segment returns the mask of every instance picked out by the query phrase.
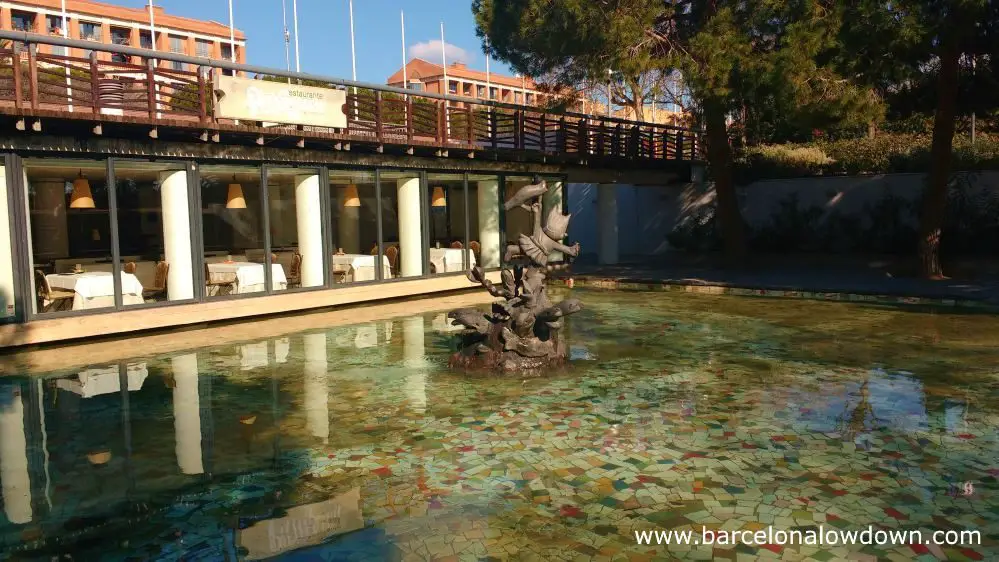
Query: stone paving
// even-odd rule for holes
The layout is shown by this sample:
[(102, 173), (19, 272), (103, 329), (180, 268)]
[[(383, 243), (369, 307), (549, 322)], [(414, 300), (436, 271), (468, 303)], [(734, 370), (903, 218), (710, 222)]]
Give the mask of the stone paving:
[[(999, 437), (996, 433), (999, 353), (993, 348), (999, 329), (989, 316), (887, 309), (864, 303), (769, 301), (708, 295), (579, 291), (588, 308), (570, 328), (574, 363), (565, 371), (543, 379), (491, 379), (447, 373), (444, 366), (453, 343), (448, 334), (433, 332), (428, 318), (422, 359), (406, 353), (403, 325), (379, 331), (379, 346), (358, 348), (332, 344), (355, 341), (352, 327), (331, 329), (325, 413), (331, 425), (328, 438), (316, 438), (314, 410), (302, 381), (305, 357), (294, 335), (284, 362), (275, 359), (284, 343), (268, 342), (271, 352), (258, 369), (241, 370), (233, 348), (210, 348), (198, 352), (202, 383), (202, 425), (213, 444), (211, 475), (178, 475), (170, 407), (151, 392), (169, 380), (168, 358), (148, 358), (150, 375), (142, 390), (131, 393), (135, 457), (130, 474), (138, 486), (129, 495), (146, 507), (135, 514), (102, 512), (100, 504), (112, 491), (78, 487), (71, 498), (56, 489), (56, 509), (39, 528), (0, 522), (0, 548), (22, 540), (17, 559), (46, 559), (64, 552), (92, 553), (91, 559), (214, 560), (247, 556), (239, 536), (254, 526), (282, 520), (295, 509), (357, 490), (364, 529), (335, 531), (310, 550), (284, 554), (290, 560), (851, 560), (993, 560), (999, 557)], [(885, 530), (979, 530), (983, 538), (979, 545), (639, 545), (635, 531), (763, 530), (864, 530), (870, 525)], [(86, 415), (120, 420), (120, 405), (110, 401)], [(235, 419), (245, 411), (259, 412), (252, 434)], [(49, 449), (60, 447), (58, 431), (50, 428)], [(83, 523), (105, 520), (105, 531)], [(61, 423), (52, 410), (48, 425)]]

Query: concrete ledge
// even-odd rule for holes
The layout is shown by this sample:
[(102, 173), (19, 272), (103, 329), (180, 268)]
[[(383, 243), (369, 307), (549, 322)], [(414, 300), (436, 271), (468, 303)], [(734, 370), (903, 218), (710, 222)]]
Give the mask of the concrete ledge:
[[(921, 295), (901, 295), (859, 290), (842, 291), (814, 289), (804, 290), (795, 287), (775, 285), (757, 286), (744, 286), (691, 279), (672, 280), (640, 279), (624, 278), (618, 279), (585, 275), (573, 277), (574, 286), (602, 289), (644, 291), (662, 291), (714, 295), (724, 295), (773, 298), (795, 298), (799, 299), (918, 306), (936, 306), (978, 310), (984, 312), (999, 313), (999, 305), (990, 302), (983, 297), (967, 296), (944, 297)], [(553, 283), (563, 284), (565, 280), (554, 280)]]
[[(91, 315), (38, 320), (24, 324), (0, 325), (0, 349), (42, 344), (65, 343), (83, 339), (208, 324), (377, 301), (471, 289), (477, 287), (463, 275), (443, 276), (304, 292), (297, 292), (250, 298), (214, 300), (203, 303), (132, 310)], [(499, 282), (499, 272), (492, 272), (487, 275), (493, 282)]]

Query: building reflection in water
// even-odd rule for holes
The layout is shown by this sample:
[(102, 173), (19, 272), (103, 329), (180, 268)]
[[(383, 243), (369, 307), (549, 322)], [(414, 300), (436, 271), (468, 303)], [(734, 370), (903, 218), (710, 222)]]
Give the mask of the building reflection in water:
[(403, 319), (403, 352), (404, 364), (408, 372), (405, 381), (406, 395), (410, 404), (417, 413), (425, 413), (427, 402), (426, 392), (427, 368), (425, 349), (425, 325), (424, 318), (420, 316), (414, 316)]
[(202, 474), (204, 470), (202, 452), (201, 409), (199, 390), (198, 358), (196, 353), (171, 357), (173, 381), (173, 409), (177, 464), (182, 474), (191, 475)]
[(306, 412), (306, 423), (309, 434), (322, 440), (323, 444), (328, 444), (330, 431), (327, 356), (326, 333), (304, 334), (304, 401)]

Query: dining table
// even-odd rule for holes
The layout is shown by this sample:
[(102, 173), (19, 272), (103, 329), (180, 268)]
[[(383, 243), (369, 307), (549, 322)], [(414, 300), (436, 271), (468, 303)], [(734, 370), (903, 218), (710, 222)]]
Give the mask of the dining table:
[[(331, 266), (336, 282), (345, 283), (376, 280), (376, 256), (361, 254), (334, 254), (332, 257)], [(389, 258), (383, 255), (382, 260), (383, 279), (391, 279), (392, 275)]]
[[(45, 275), (50, 288), (74, 292), (72, 310), (79, 310), (114, 307), (114, 276), (112, 272), (100, 271), (85, 272), (75, 273), (60, 273)], [(124, 305), (144, 304), (143, 287), (136, 276), (122, 271), (120, 275), (122, 294), (122, 301)]]
[[(265, 269), (263, 263), (227, 261), (207, 264), (211, 284), (208, 287), (210, 295), (218, 294), (219, 288), (226, 285), (233, 286), (232, 293), (237, 294), (263, 292), (265, 287)], [(283, 267), (279, 264), (271, 264), (272, 270), (272, 280), (271, 284), (273, 290), (287, 290), (287, 279)]]
[[(429, 255), (430, 263), (434, 266), (435, 273), (456, 272), (462, 272), (466, 270), (462, 259), (467, 250), (458, 248), (430, 248)], [(469, 260), (469, 270), (477, 264), (473, 252), (468, 252)]]

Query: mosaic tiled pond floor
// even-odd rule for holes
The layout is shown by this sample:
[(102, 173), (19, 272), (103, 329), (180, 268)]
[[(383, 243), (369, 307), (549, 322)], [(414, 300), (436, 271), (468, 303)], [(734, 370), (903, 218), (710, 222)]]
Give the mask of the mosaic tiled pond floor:
[[(452, 343), (439, 314), (316, 332), (62, 372), (0, 378), (0, 560), (240, 560), (274, 557), (290, 560), (654, 560), (658, 559), (911, 560), (993, 560), (999, 557), (999, 445), (996, 432), (999, 390), (999, 323), (994, 317), (845, 304), (660, 293), (577, 291), (589, 307), (570, 324), (573, 364), (552, 378), (496, 380), (450, 374), (444, 369)], [(761, 529), (770, 525), (785, 529), (829, 528), (974, 529), (982, 532), (982, 544), (971, 546), (655, 546), (635, 544), (635, 529)]]

